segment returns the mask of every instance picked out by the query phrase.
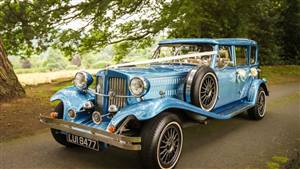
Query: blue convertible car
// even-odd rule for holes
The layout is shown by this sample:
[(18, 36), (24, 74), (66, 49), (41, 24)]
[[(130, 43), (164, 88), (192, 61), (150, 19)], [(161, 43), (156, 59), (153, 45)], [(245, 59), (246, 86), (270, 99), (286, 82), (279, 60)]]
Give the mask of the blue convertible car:
[(265, 116), (266, 108), (266, 97), (268, 93), (266, 81), (260, 78), (258, 45), (255, 41), (247, 39), (184, 39), (164, 40), (160, 42), (157, 49), (150, 60), (138, 62), (126, 63), (110, 66), (98, 72), (95, 79), (95, 89), (88, 88), (94, 81), (92, 75), (83, 71), (76, 74), (74, 80), (74, 85), (59, 91), (51, 97), (51, 101), (60, 101), (55, 110), (48, 116), (41, 116), (39, 121), (48, 125), (55, 140), (61, 144), (70, 147), (78, 145), (95, 150), (103, 149), (111, 145), (124, 149), (140, 151), (142, 163), (146, 168), (174, 168), (181, 154), (183, 142), (183, 134), (182, 125), (188, 122), (205, 122), (209, 118), (224, 120), (229, 119), (243, 112), (247, 111), (250, 117), (255, 120), (260, 120)]

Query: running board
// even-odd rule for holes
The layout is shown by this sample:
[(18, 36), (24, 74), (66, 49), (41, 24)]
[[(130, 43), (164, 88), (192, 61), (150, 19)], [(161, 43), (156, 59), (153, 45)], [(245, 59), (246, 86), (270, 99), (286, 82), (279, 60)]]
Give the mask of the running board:
[(255, 106), (250, 103), (244, 102), (246, 103), (242, 103), (230, 105), (223, 108), (220, 108), (215, 111), (214, 112), (214, 113), (225, 116), (229, 116), (232, 117), (249, 109), (253, 107), (253, 106)]

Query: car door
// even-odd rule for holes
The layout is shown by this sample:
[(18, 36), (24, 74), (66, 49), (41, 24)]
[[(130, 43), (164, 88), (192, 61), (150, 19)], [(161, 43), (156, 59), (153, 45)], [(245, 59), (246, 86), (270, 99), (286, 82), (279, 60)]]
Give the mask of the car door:
[(219, 98), (216, 107), (219, 107), (224, 105), (235, 101), (236, 99), (236, 86), (237, 88), (236, 79), (236, 67), (234, 66), (234, 62), (233, 51), (234, 47), (232, 46), (219, 46), (218, 55), (216, 61), (215, 68), (215, 72), (218, 78), (219, 86)]
[(236, 70), (236, 91), (234, 92), (235, 94), (235, 100), (238, 100), (243, 98), (246, 97), (247, 92), (249, 87), (251, 83), (252, 78), (250, 78), (250, 68), (249, 64), (250, 46), (236, 46), (234, 47), (234, 51)]

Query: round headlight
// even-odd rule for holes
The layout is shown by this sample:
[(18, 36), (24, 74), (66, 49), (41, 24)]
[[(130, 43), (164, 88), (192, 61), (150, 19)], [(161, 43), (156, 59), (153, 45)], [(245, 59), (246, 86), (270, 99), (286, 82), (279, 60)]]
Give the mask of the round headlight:
[(88, 87), (93, 81), (92, 75), (91, 75), (86, 72), (77, 72), (76, 74), (73, 82), (76, 87), (81, 90), (86, 90)]
[(135, 77), (131, 79), (129, 84), (129, 88), (132, 94), (136, 96), (140, 96), (144, 93), (147, 88), (147, 84), (145, 80), (139, 77)]

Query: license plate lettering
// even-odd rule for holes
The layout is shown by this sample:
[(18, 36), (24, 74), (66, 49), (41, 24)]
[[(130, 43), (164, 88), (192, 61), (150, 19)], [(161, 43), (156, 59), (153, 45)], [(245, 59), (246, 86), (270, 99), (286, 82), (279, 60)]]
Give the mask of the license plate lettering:
[(91, 149), (98, 151), (99, 149), (99, 143), (97, 141), (89, 139), (84, 137), (71, 134), (67, 134), (67, 141), (71, 143), (75, 144)]

